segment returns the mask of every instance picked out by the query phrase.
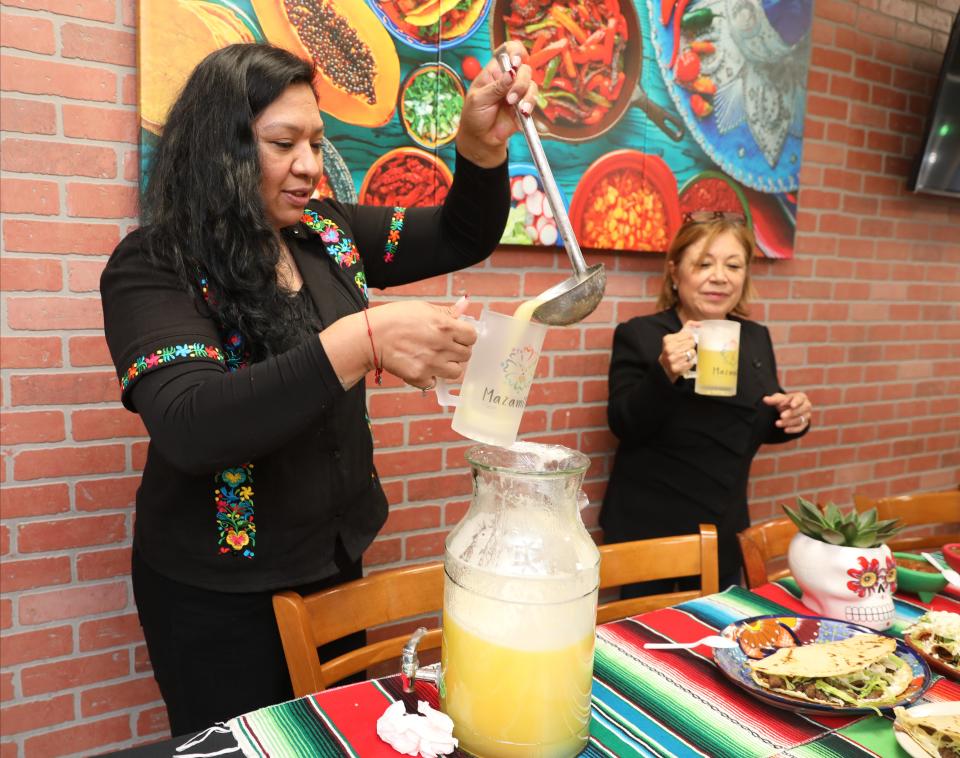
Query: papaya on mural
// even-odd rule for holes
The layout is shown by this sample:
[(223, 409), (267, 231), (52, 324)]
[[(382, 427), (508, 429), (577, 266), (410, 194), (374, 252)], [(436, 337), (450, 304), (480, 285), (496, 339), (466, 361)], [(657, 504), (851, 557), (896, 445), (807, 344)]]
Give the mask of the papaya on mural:
[[(168, 108), (191, 70), (208, 52), (234, 42), (269, 41), (317, 63), (314, 85), (325, 121), (324, 175), (316, 193), (346, 202), (409, 206), (441, 203), (450, 186), (457, 128), (465, 90), (493, 49), (508, 38), (526, 45), (541, 93), (534, 117), (577, 235), (584, 248), (623, 251), (663, 251), (686, 211), (713, 210), (741, 213), (756, 234), (761, 255), (792, 258), (809, 60), (812, 0), (300, 0), (141, 0), (139, 48), (142, 177)], [(510, 141), (511, 211), (502, 242), (523, 245), (560, 245), (556, 225), (522, 135)]]

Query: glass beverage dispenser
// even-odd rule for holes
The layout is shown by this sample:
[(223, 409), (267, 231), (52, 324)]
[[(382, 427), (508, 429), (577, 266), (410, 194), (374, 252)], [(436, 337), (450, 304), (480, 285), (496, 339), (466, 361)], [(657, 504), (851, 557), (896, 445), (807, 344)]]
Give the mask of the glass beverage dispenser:
[(596, 611), (599, 577), (599, 553), (579, 517), (580, 486), (590, 460), (584, 455), (566, 447), (519, 442), (508, 448), (480, 445), (467, 452), (474, 482), (473, 499), (467, 514), (446, 540), (441, 676), (439, 685), (442, 709), (453, 719), (461, 748), (483, 758), (520, 757), (564, 758), (576, 755), (585, 747), (588, 735)]

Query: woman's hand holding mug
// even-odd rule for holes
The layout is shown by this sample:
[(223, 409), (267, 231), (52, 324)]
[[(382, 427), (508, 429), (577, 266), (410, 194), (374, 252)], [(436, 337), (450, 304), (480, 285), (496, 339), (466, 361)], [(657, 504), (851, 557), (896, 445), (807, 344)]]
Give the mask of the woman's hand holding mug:
[(439, 306), (421, 301), (391, 302), (369, 310), (369, 316), (376, 346), (383, 369), (415, 387), (430, 389), (434, 386), (438, 377), (454, 381), (460, 379), (473, 351), (471, 347), (477, 340), (477, 330), (472, 324), (458, 318), (462, 309), (460, 303), (453, 306)]
[(670, 382), (674, 383), (696, 364), (697, 346), (694, 330), (700, 327), (700, 322), (691, 320), (687, 322), (679, 332), (663, 336), (662, 351), (659, 357), (659, 361)]

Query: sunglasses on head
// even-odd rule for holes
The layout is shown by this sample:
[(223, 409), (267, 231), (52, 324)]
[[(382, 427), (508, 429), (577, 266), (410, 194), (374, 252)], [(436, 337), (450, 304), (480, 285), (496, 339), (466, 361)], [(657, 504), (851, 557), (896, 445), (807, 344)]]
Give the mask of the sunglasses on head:
[(698, 210), (685, 212), (682, 216), (683, 223), (706, 223), (721, 219), (734, 223), (744, 224), (747, 220), (743, 214), (737, 212)]

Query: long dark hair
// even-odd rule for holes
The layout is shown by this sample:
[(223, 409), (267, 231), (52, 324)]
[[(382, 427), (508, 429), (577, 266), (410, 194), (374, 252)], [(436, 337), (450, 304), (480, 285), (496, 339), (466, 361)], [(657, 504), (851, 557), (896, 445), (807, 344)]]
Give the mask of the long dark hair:
[(252, 125), (254, 119), (292, 84), (312, 83), (314, 66), (283, 49), (264, 44), (233, 44), (210, 54), (195, 68), (170, 111), (151, 164), (141, 215), (145, 248), (151, 257), (172, 264), (185, 285), (197, 296), (200, 276), (206, 277), (210, 296), (206, 302), (226, 330), (238, 330), (244, 337), (252, 359), (284, 349), (289, 343), (289, 328), (296, 306), (279, 289), (275, 269), (280, 255), (280, 240), (266, 217), (260, 190), (261, 174), (257, 144)]

